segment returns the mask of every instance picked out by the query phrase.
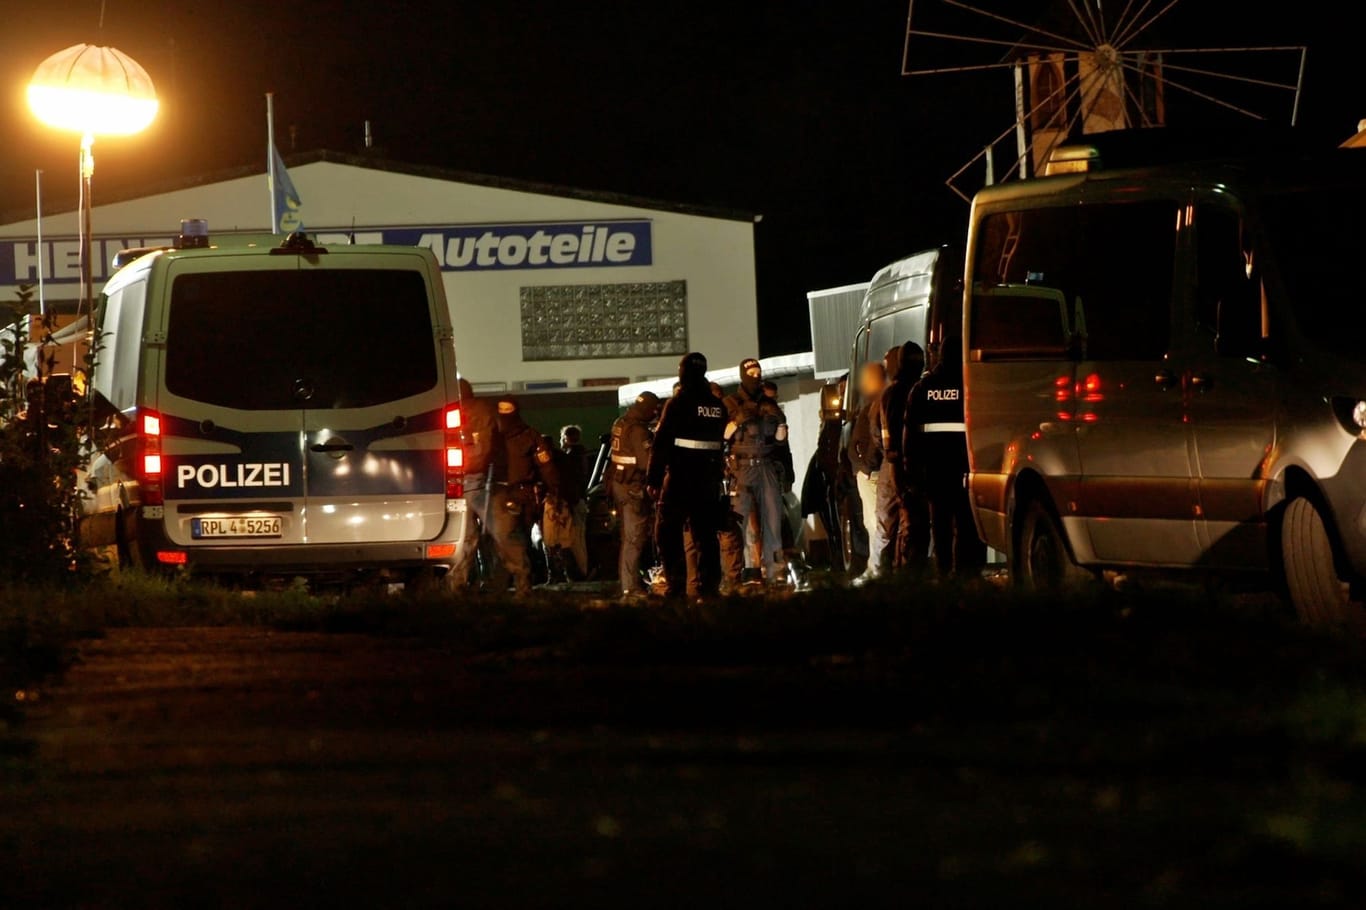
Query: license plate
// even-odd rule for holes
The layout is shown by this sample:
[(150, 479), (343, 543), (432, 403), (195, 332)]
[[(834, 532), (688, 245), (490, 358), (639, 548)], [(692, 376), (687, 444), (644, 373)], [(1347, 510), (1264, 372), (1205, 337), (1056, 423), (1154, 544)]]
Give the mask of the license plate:
[(191, 535), (193, 539), (248, 538), (277, 538), (282, 536), (282, 519), (278, 516), (233, 516), (218, 518), (196, 518), (191, 520)]

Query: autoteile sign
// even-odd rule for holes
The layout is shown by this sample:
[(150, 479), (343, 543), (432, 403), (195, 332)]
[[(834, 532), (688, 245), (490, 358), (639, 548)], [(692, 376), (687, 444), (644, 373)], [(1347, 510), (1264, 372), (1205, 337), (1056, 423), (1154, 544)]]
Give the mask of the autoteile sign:
[[(611, 221), (323, 229), (308, 232), (321, 244), (384, 244), (424, 247), (432, 250), (443, 271), (455, 272), (647, 266), (653, 264), (652, 223), (647, 220)], [(53, 284), (79, 283), (79, 242), (74, 238), (45, 239), (40, 246), (35, 239), (0, 239), (0, 285), (36, 284), (40, 271), (45, 281)], [(92, 245), (93, 276), (97, 281), (110, 277), (112, 257), (125, 248), (170, 246), (171, 237), (135, 233), (94, 238)], [(231, 235), (224, 234), (216, 243), (232, 245)]]

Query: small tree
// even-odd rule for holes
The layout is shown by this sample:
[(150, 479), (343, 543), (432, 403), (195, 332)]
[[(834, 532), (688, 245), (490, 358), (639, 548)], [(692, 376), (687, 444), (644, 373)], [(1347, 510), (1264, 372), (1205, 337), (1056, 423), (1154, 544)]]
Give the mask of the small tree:
[[(90, 563), (78, 547), (77, 528), (87, 490), (81, 478), (94, 433), (89, 398), (79, 377), (54, 377), (55, 356), (50, 351), (54, 326), (46, 317), (34, 315), (32, 287), (22, 286), (11, 309), (12, 321), (0, 334), (0, 580), (44, 583), (68, 581), (85, 575)], [(25, 344), (37, 344), (36, 376), (25, 368)], [(93, 375), (94, 344), (85, 359), (86, 375)], [(26, 339), (25, 322), (30, 326)]]

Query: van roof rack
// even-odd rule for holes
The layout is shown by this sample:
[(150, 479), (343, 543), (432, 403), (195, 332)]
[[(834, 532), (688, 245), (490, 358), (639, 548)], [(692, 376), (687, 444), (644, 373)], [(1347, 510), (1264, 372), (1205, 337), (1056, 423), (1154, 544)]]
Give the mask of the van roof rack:
[(303, 231), (296, 231), (289, 234), (278, 247), (271, 248), (269, 252), (273, 255), (316, 255), (325, 254), (329, 251), (324, 247), (316, 245), (310, 237)]
[(1246, 126), (1213, 128), (1155, 127), (1108, 131), (1076, 137), (1077, 141), (1062, 145), (1052, 153), (1043, 170), (1044, 175), (1210, 161), (1252, 160), (1289, 157), (1330, 150), (1331, 146), (1317, 142), (1305, 132), (1294, 128), (1263, 124)]

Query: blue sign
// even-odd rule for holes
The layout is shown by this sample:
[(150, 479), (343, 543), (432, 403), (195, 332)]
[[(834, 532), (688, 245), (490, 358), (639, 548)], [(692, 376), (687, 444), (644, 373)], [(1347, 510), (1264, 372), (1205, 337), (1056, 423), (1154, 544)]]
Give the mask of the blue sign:
[[(453, 272), (650, 266), (653, 262), (652, 223), (648, 220), (601, 221), (524, 224), (309, 229), (308, 233), (322, 244), (346, 244), (353, 238), (356, 244), (384, 244), (425, 247), (432, 250), (443, 271)], [(36, 283), (40, 267), (47, 282), (58, 284), (79, 282), (79, 241), (64, 237), (38, 242), (27, 238), (0, 238), (0, 285)], [(92, 241), (93, 278), (99, 281), (109, 276), (113, 256), (124, 248), (171, 245), (171, 238), (121, 235), (97, 237)], [(232, 246), (230, 234), (213, 242)]]
[(652, 265), (652, 241), (651, 222), (642, 220), (567, 223), (453, 226), (428, 228), (378, 229), (384, 243), (426, 247), (432, 250), (444, 271), (522, 270), (643, 266)]

